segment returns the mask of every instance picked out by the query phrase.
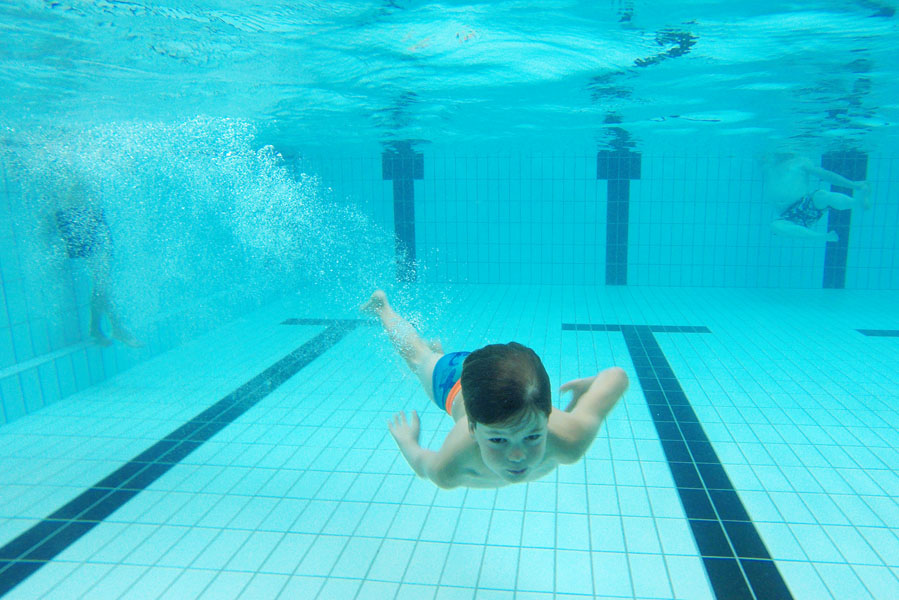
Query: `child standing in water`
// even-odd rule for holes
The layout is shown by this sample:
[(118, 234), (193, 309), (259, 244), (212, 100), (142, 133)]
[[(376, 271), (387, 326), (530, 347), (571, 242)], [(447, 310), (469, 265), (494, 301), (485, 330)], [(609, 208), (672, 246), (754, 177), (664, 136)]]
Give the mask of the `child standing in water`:
[(84, 259), (92, 281), (90, 304), (90, 334), (99, 345), (108, 346), (114, 342), (102, 331), (102, 321), (104, 316), (109, 320), (112, 337), (131, 347), (137, 348), (143, 345), (123, 326), (110, 298), (110, 271), (113, 255), (111, 234), (102, 208), (89, 195), (84, 185), (77, 181), (69, 184), (67, 192), (59, 198), (53, 220), (60, 237), (64, 243), (67, 255), (71, 259)]
[(607, 368), (594, 376), (569, 381), (560, 388), (561, 393), (572, 392), (572, 399), (564, 412), (552, 407), (549, 376), (535, 351), (517, 343), (488, 345), (476, 351), (444, 354), (439, 346), (432, 347), (425, 343), (412, 326), (392, 309), (383, 291), (377, 289), (361, 310), (378, 317), (396, 349), (419, 380), (432, 401), (454, 419), (456, 423), (437, 452), (419, 446), (420, 423), (416, 411), (407, 419), (404, 412), (395, 413), (388, 427), (404, 457), (416, 474), (445, 489), (460, 487), (492, 488), (539, 479), (560, 465), (576, 462), (585, 454), (596, 436), (603, 421), (627, 389), (629, 379), (620, 367)]

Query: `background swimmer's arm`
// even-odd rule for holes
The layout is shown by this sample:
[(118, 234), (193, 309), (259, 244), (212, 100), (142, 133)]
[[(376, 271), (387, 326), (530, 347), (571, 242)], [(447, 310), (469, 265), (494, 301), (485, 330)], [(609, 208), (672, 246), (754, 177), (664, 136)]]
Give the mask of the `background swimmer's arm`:
[(560, 388), (561, 393), (572, 391), (572, 398), (565, 412), (570, 413), (571, 418), (560, 418), (552, 433), (560, 440), (560, 462), (566, 463), (573, 462), (582, 457), (594, 440), (602, 423), (626, 391), (629, 384), (628, 378), (624, 370), (618, 367), (613, 367), (602, 371), (596, 376), (569, 381)]

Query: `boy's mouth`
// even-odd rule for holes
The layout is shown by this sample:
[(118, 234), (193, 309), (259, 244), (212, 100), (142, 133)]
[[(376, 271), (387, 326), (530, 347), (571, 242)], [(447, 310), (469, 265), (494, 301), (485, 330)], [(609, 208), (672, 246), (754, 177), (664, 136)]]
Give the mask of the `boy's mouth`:
[(516, 470), (511, 469), (507, 469), (508, 472), (514, 476), (519, 476), (523, 474), (527, 471), (527, 468), (524, 468)]

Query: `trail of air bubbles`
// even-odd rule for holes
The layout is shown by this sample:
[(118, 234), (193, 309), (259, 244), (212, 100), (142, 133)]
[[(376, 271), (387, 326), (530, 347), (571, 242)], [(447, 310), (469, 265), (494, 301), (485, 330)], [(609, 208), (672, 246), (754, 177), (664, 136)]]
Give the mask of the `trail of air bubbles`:
[[(168, 314), (213, 312), (221, 305), (255, 305), (282, 294), (308, 289), (338, 310), (347, 311), (358, 305), (374, 289), (395, 280), (394, 236), (384, 231), (353, 205), (335, 197), (315, 174), (295, 174), (272, 146), (259, 147), (253, 125), (237, 119), (197, 118), (177, 123), (119, 122), (84, 128), (68, 127), (16, 133), (15, 161), (21, 177), (20, 210), (34, 226), (24, 234), (33, 241), (27, 262), (36, 283), (57, 277), (66, 257), (51, 243), (46, 243), (42, 231), (76, 180), (93, 203), (102, 206), (111, 229), (114, 246), (113, 298), (127, 320), (139, 327)], [(391, 290), (401, 303), (412, 294), (411, 285), (397, 285)]]

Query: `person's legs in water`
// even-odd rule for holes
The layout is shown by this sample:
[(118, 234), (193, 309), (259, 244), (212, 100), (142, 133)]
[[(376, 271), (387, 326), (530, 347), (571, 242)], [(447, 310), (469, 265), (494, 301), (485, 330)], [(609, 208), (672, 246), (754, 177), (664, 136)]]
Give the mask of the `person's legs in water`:
[(814, 230), (810, 228), (782, 219), (777, 219), (771, 223), (771, 228), (774, 233), (791, 237), (796, 238), (815, 240), (822, 240), (830, 242), (837, 242), (839, 239), (838, 234), (834, 231), (827, 232)]
[[(855, 196), (850, 196), (842, 193), (825, 190), (818, 190), (810, 195), (812, 208), (804, 209), (813, 211), (826, 211), (830, 209), (842, 210), (853, 209), (868, 209), (871, 205), (868, 186), (864, 182), (857, 185)], [(795, 222), (795, 217), (786, 217), (786, 211), (781, 217), (772, 223), (772, 230), (776, 233), (798, 238), (825, 240), (831, 242), (836, 242), (839, 238), (835, 231), (824, 232), (816, 231), (810, 227), (818, 220), (816, 218), (813, 223)], [(800, 220), (803, 215), (799, 214)]]
[(88, 264), (92, 279), (90, 334), (101, 346), (109, 346), (113, 341), (102, 331), (102, 316), (106, 315), (110, 323), (112, 337), (128, 346), (136, 348), (143, 346), (122, 324), (115, 311), (110, 300), (108, 290), (110, 255), (104, 251), (88, 258)]
[(101, 324), (103, 315), (106, 311), (106, 307), (108, 304), (108, 300), (105, 291), (99, 288), (95, 285), (91, 295), (91, 301), (90, 306), (91, 310), (90, 321), (90, 334), (100, 346), (109, 346), (114, 342), (103, 332)]
[(434, 394), (432, 378), (435, 365), (443, 354), (442, 346), (435, 340), (429, 344), (423, 340), (413, 326), (395, 312), (388, 302), (385, 292), (381, 290), (376, 290), (368, 301), (360, 307), (363, 312), (379, 318), (395, 349), (404, 360), (410, 369), (418, 378), (429, 397), (433, 402)]
[(821, 240), (825, 240), (829, 242), (838, 242), (838, 234), (834, 231), (824, 232), (813, 229), (814, 225), (820, 221), (823, 216), (827, 214), (829, 207), (824, 205), (819, 205), (816, 199), (826, 192), (819, 190), (811, 194), (804, 196), (781, 212), (779, 218), (772, 222), (771, 226), (773, 233), (798, 238)]
[(824, 190), (818, 190), (814, 192), (813, 199), (815, 206), (819, 209), (831, 208), (839, 210), (853, 209), (854, 208), (867, 209), (871, 206), (869, 195), (869, 191), (866, 184), (862, 184), (854, 196), (849, 196), (841, 193)]

